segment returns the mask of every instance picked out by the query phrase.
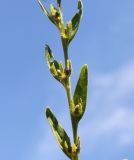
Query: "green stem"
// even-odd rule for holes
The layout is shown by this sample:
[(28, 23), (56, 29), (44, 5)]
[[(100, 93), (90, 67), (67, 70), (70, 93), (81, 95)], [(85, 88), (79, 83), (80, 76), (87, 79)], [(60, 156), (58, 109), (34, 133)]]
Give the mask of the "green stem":
[[(74, 121), (71, 115), (71, 108), (73, 104), (73, 101), (71, 89), (70, 77), (67, 77), (66, 83), (65, 87), (67, 95), (69, 107), (70, 107), (70, 114), (72, 126), (73, 134), (74, 142), (76, 145), (77, 141), (77, 130), (78, 126), (76, 122), (75, 124)], [(68, 52), (68, 45), (65, 40), (61, 38), (63, 48), (64, 54), (65, 66), (67, 69), (67, 60), (69, 59)], [(78, 153), (76, 156), (71, 158), (71, 160), (78, 160), (79, 158), (78, 157)]]
[[(77, 144), (77, 132), (78, 124), (77, 123), (73, 123), (73, 133), (74, 139), (74, 143)], [(74, 122), (74, 121), (73, 120), (73, 122)]]
[(78, 155), (76, 157), (72, 157), (72, 159), (70, 160), (79, 160)]
[(62, 45), (64, 54), (65, 66), (67, 69), (67, 60), (69, 59), (68, 54), (68, 46), (66, 41), (61, 37)]

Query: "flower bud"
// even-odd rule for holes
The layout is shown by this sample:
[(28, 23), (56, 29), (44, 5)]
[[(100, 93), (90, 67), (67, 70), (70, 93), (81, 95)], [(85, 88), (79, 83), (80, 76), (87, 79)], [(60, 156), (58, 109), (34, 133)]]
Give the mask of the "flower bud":
[(71, 75), (72, 65), (71, 66), (71, 61), (69, 60), (67, 60), (67, 66), (64, 71), (66, 76), (67, 76), (67, 77)]
[(58, 68), (57, 71), (58, 76), (61, 76), (61, 72)]
[(72, 145), (72, 153), (76, 153), (77, 148), (74, 142)]
[(51, 3), (50, 7), (51, 15), (54, 17), (56, 15), (56, 11), (53, 5)]

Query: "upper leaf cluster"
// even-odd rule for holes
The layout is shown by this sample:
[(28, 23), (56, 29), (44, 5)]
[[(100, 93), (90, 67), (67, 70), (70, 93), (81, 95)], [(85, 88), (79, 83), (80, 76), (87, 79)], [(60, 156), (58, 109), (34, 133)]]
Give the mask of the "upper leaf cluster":
[(50, 14), (47, 10), (42, 3), (41, 0), (38, 0), (40, 6), (45, 14), (53, 24), (57, 27), (60, 32), (61, 37), (65, 42), (66, 40), (67, 45), (69, 45), (69, 44), (76, 34), (78, 30), (80, 22), (82, 16), (82, 12), (83, 8), (82, 1), (80, 0), (78, 0), (78, 11), (66, 25), (64, 25), (63, 17), (61, 7), (61, 0), (57, 0), (57, 7), (55, 7), (52, 3), (50, 6)]

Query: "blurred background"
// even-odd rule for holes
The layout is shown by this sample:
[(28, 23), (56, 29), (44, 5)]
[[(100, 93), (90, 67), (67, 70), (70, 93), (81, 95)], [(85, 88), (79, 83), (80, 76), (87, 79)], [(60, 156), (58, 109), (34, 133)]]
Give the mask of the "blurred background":
[[(58, 32), (55, 26), (50, 23), (40, 8), (36, 0), (26, 1), (9, 0), (0, 2), (0, 160), (68, 160), (60, 150), (53, 136), (50, 128), (44, 115), (44, 110), (47, 105), (51, 106), (54, 112), (72, 139), (71, 125), (70, 120), (67, 101), (65, 92), (63, 88), (50, 74), (44, 58), (44, 47), (46, 43), (49, 44), (57, 60), (63, 60), (63, 53)], [(89, 89), (87, 109), (83, 119), (81, 120), (79, 128), (79, 134), (81, 137), (81, 151), (80, 160), (122, 160), (124, 159), (133, 160), (134, 154), (133, 148), (134, 148), (134, 0), (100, 0), (83, 0), (84, 10), (83, 16), (79, 30), (76, 36), (72, 42), (69, 49), (69, 55), (73, 64), (73, 71), (71, 80), (72, 84), (72, 91), (74, 91), (79, 74), (80, 69), (83, 64), (87, 63), (89, 67)], [(64, 19), (66, 23), (77, 11), (77, 0), (63, 0)], [(49, 3), (56, 4), (56, 1), (46, 0), (43, 1), (49, 11)]]

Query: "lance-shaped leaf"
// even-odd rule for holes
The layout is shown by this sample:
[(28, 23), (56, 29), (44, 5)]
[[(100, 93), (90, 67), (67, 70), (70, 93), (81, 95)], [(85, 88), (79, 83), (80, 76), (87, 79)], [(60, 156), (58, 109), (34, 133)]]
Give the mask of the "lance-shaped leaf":
[(82, 1), (80, 0), (78, 0), (78, 11), (74, 16), (71, 21), (68, 22), (67, 27), (71, 22), (71, 27), (70, 31), (71, 37), (70, 35), (69, 44), (71, 41), (74, 37), (78, 30), (80, 22), (82, 16), (82, 12), (83, 8)]
[[(72, 21), (72, 26), (73, 34), (72, 39), (74, 37), (78, 29), (80, 22), (82, 14), (82, 8), (83, 10), (82, 6), (83, 8), (82, 1), (80, 0), (78, 0), (78, 8), (79, 12), (75, 14), (71, 21)], [(71, 40), (70, 39), (70, 41), (71, 41)]]
[[(76, 119), (79, 121), (82, 117), (85, 111), (86, 105), (87, 96), (88, 84), (88, 67), (86, 64), (84, 65), (83, 66), (80, 73), (79, 79), (77, 83), (76, 89), (75, 90), (73, 98), (75, 107), (75, 111), (73, 112), (76, 112)], [(78, 117), (77, 115), (78, 113)]]
[(71, 147), (71, 144), (70, 139), (65, 131), (62, 127), (57, 120), (55, 116), (52, 112), (50, 108), (47, 108), (46, 111), (46, 116), (50, 125), (52, 130), (57, 142), (64, 153), (70, 158), (71, 154), (69, 151)]
[(41, 1), (42, 0), (38, 0), (38, 2), (41, 8), (45, 14), (50, 20), (52, 23), (56, 25), (53, 19), (46, 9), (43, 5)]
[(54, 77), (55, 78), (59, 81), (58, 76), (57, 70), (59, 69), (59, 65), (57, 61), (55, 60), (52, 52), (49, 46), (47, 45), (46, 44), (45, 51), (45, 55), (48, 67), (50, 70), (50, 71)]

